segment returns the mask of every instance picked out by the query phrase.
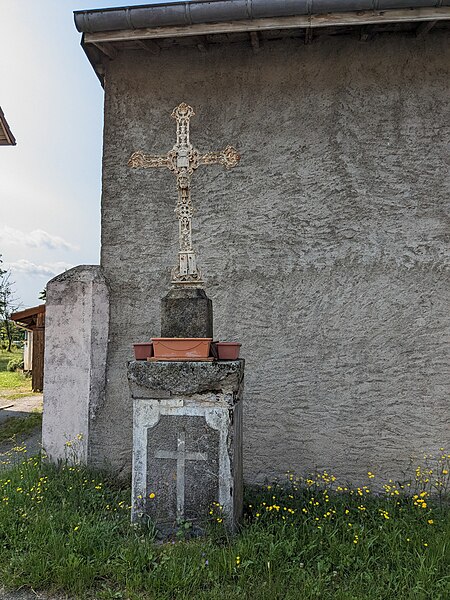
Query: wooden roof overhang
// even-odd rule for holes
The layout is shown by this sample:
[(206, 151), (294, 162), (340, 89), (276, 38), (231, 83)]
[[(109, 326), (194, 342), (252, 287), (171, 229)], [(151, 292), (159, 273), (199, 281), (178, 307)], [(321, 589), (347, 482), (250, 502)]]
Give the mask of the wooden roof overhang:
[[(144, 50), (154, 55), (175, 46), (194, 46), (201, 52), (206, 53), (209, 47), (218, 44), (247, 43), (252, 46), (254, 52), (258, 52), (271, 41), (286, 38), (296, 38), (302, 43), (309, 44), (321, 36), (351, 35), (361, 41), (368, 41), (380, 34), (401, 33), (415, 37), (423, 36), (432, 30), (450, 29), (450, 7), (446, 6), (435, 7), (407, 8), (387, 10), (370, 10), (289, 16), (285, 17), (243, 19), (239, 20), (178, 25), (121, 29), (84, 32), (82, 36), (82, 46), (102, 84), (107, 62), (115, 59), (121, 51)], [(84, 11), (83, 17), (90, 15), (90, 11)]]
[(33, 307), (14, 313), (10, 315), (11, 320), (15, 322), (18, 326), (31, 331), (36, 328), (37, 324), (38, 315), (45, 314), (45, 304)]
[(8, 146), (16, 145), (16, 141), (13, 135), (7, 122), (1, 107), (0, 108), (0, 145), (10, 145)]

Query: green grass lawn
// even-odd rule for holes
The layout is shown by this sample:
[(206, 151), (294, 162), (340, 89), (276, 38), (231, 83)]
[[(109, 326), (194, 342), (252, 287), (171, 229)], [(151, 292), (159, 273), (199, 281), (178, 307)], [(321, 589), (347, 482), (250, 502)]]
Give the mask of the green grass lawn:
[[(31, 378), (25, 376), (20, 372), (13, 372), (7, 371), (7, 366), (9, 361), (14, 358), (22, 358), (24, 352), (16, 350), (10, 353), (0, 349), (0, 407), (9, 401), (15, 400), (25, 396), (29, 396), (33, 394), (31, 390)], [(42, 412), (38, 410), (23, 418), (13, 417), (0, 424), (0, 443), (10, 440), (18, 436), (23, 436), (27, 434), (31, 434), (37, 427), (41, 426), (42, 420)]]
[(0, 398), (9, 399), (14, 399), (22, 396), (31, 394), (31, 378), (26, 376), (21, 372), (11, 372), (7, 371), (7, 363), (13, 358), (18, 358), (23, 356), (23, 352), (16, 350), (10, 353), (0, 349)]
[(130, 489), (105, 476), (76, 466), (51, 466), (34, 457), (0, 475), (0, 581), (8, 588), (16, 589), (22, 586), (53, 592), (62, 592), (77, 598), (148, 600), (188, 599), (193, 600), (332, 600), (447, 600), (450, 596), (450, 512), (445, 495), (430, 496), (431, 489), (442, 491), (448, 483), (448, 466), (450, 455), (441, 454), (430, 478), (430, 469), (413, 472), (410, 482), (385, 484), (382, 494), (373, 493), (378, 476), (369, 475), (366, 486), (354, 489), (339, 485), (330, 474), (322, 473), (303, 479), (288, 475), (286, 485), (275, 484), (247, 491), (245, 522), (239, 534), (231, 539), (222, 528), (220, 509), (213, 508), (209, 517), (208, 534), (205, 538), (156, 544), (151, 525), (134, 526), (130, 524)]

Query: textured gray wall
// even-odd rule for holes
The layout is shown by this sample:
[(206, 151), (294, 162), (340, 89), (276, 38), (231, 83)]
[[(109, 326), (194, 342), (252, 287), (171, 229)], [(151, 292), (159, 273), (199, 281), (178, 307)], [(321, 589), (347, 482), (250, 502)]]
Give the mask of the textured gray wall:
[(244, 473), (247, 481), (261, 481), (293, 469), (300, 473), (316, 467), (328, 468), (340, 477), (359, 482), (369, 468), (396, 476), (407, 464), (410, 456), (448, 443), (450, 415), (448, 402), (450, 325), (448, 271), (449, 203), (449, 52), (447, 36), (433, 32), (421, 40), (394, 34), (364, 44), (355, 38), (325, 39), (305, 47), (299, 40), (271, 42), (256, 56), (248, 44), (212, 47), (204, 54), (195, 49), (172, 49), (155, 56), (139, 51), (126, 53), (110, 63), (106, 76), (102, 229), (102, 263), (112, 291), (107, 396), (91, 434), (98, 463), (107, 462), (124, 474), (130, 470), (132, 419), (125, 364), (132, 355), (131, 344), (159, 334), (160, 298), (166, 293), (177, 250), (175, 177), (167, 170), (131, 170), (126, 159), (135, 149), (164, 154), (175, 142), (175, 122), (169, 117), (173, 107), (185, 100), (197, 111), (191, 125), (191, 140), (201, 152), (234, 144), (243, 156), (240, 165), (228, 173), (220, 166), (198, 168), (193, 180), (193, 200), (195, 204), (194, 241), (214, 306), (216, 338), (241, 341), (246, 364), (244, 447)]

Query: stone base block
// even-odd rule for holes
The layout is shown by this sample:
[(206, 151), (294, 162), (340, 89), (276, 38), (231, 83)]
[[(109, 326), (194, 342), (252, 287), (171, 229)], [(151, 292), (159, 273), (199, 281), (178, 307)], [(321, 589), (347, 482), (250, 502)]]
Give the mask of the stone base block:
[(179, 286), (171, 289), (161, 302), (161, 337), (213, 337), (213, 316), (212, 301), (207, 296), (204, 290), (200, 288), (183, 287)]
[(163, 536), (174, 534), (180, 522), (191, 521), (195, 530), (201, 531), (215, 501), (220, 507), (214, 507), (230, 530), (234, 530), (242, 516), (243, 503), (242, 444), (242, 407), (244, 360), (208, 363), (200, 362), (160, 362), (150, 363), (133, 361), (128, 364), (128, 376), (133, 404), (133, 455), (132, 520), (137, 521), (145, 515), (153, 519)]

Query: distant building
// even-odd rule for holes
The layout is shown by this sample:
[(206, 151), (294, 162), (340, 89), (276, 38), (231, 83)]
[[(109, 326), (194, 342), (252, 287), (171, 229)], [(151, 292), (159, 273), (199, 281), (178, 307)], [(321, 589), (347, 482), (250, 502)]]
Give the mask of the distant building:
[(45, 305), (40, 305), (35, 307), (30, 308), (11, 314), (11, 320), (15, 322), (18, 326), (26, 330), (27, 334), (24, 346), (24, 370), (32, 371), (32, 391), (39, 392), (43, 390), (44, 360), (45, 326)]
[(16, 141), (10, 129), (3, 112), (0, 106), (0, 145), (7, 145), (11, 146), (16, 145)]

